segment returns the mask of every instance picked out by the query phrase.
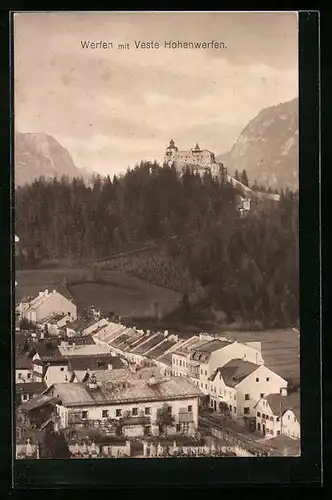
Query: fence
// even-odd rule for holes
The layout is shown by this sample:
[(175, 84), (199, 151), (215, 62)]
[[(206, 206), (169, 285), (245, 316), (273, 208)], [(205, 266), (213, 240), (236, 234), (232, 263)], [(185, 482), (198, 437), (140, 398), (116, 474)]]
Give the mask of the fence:
[(78, 443), (69, 445), (69, 449), (73, 458), (95, 458), (130, 457), (131, 453), (131, 444), (129, 440), (124, 443), (115, 444), (109, 445), (101, 445), (93, 443), (89, 444), (85, 443), (78, 444)]
[(211, 446), (197, 446), (189, 445), (189, 446), (173, 444), (174, 445), (166, 445), (159, 443), (148, 443), (144, 441), (143, 444), (143, 456), (153, 458), (184, 457), (204, 457), (231, 456), (235, 456), (234, 450), (227, 446), (220, 446), (212, 444)]
[(266, 450), (250, 442), (247, 443), (238, 439), (233, 435), (229, 433), (213, 427), (211, 427), (211, 435), (228, 443), (228, 448), (232, 450), (237, 456), (250, 457), (258, 456), (267, 455)]

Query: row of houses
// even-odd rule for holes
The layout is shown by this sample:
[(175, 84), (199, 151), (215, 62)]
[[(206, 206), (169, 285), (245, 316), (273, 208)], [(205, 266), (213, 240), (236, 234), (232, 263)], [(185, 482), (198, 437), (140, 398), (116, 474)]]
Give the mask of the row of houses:
[[(141, 374), (144, 366), (154, 367), (157, 371), (158, 387), (173, 387), (172, 397), (174, 401), (181, 401), (181, 407), (174, 403), (172, 407), (176, 408), (175, 427), (179, 424), (179, 408), (194, 408), (192, 433), (196, 427), (199, 404), (204, 398), (214, 412), (226, 412), (236, 422), (242, 424), (250, 421), (263, 436), (270, 438), (283, 434), (300, 438), (299, 394), (287, 396), (287, 381), (266, 366), (262, 355), (260, 342), (241, 343), (228, 338), (219, 338), (206, 334), (195, 335), (185, 340), (169, 333), (137, 329), (101, 317), (99, 312), (94, 310), (90, 318), (77, 318), (76, 308), (69, 309), (68, 299), (59, 299), (57, 291), (50, 294), (46, 290), (35, 299), (19, 304), (18, 309), (19, 314), (29, 320), (33, 317), (39, 328), (38, 337), (16, 353), (16, 378), (18, 403), (27, 404), (30, 398), (39, 394), (59, 397), (67, 411), (74, 412), (76, 393), (80, 395), (80, 405), (88, 403), (86, 408), (79, 410), (81, 420), (95, 422), (122, 418), (124, 411), (128, 418), (142, 416), (156, 422), (156, 413), (165, 403), (163, 392), (158, 392), (160, 398), (155, 400), (156, 406), (146, 408), (144, 395), (142, 405), (136, 392), (137, 406), (128, 407), (123, 382), (119, 387), (115, 381), (120, 373), (128, 380), (141, 380), (136, 374)], [(99, 398), (87, 396), (90, 392), (91, 377), (97, 382)], [(122, 395), (115, 406), (113, 399), (109, 399), (113, 390)], [(133, 434), (137, 433), (137, 419), (136, 419)], [(143, 423), (140, 432), (146, 433)], [(37, 314), (31, 317), (32, 309)], [(26, 388), (32, 383), (31, 390)], [(151, 411), (151, 415), (144, 412)]]

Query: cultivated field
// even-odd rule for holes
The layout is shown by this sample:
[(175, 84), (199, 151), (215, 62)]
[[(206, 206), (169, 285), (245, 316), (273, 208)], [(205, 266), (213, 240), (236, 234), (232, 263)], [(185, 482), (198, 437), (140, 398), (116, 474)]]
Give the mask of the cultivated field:
[[(124, 317), (154, 317), (168, 313), (178, 306), (182, 296), (177, 293), (151, 284), (137, 278), (134, 278), (123, 273), (108, 271), (104, 271), (100, 273), (103, 281), (94, 282), (89, 279), (92, 272), (91, 269), (62, 268), (62, 269), (25, 271), (16, 272), (18, 284), (16, 292), (16, 299), (20, 300), (25, 295), (37, 295), (39, 291), (47, 289), (51, 291), (55, 289), (66, 296), (71, 296), (81, 312), (87, 306), (93, 305), (105, 313), (111, 312)], [(64, 277), (67, 281), (67, 286), (63, 285)]]

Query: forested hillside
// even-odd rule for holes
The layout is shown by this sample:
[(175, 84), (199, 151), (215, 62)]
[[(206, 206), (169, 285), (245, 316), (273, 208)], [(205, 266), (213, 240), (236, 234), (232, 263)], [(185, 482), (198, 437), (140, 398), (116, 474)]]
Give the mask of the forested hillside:
[(280, 203), (264, 202), (245, 217), (240, 217), (235, 201), (236, 191), (229, 183), (216, 181), (207, 173), (203, 179), (188, 171), (180, 179), (174, 168), (142, 162), (139, 167), (128, 171), (124, 176), (104, 179), (96, 178), (92, 186), (86, 186), (82, 180), (40, 180), (16, 190), (16, 233), (20, 236), (21, 252), (17, 260), (17, 268), (37, 268), (43, 261), (52, 259), (93, 260), (106, 258), (112, 255), (149, 244), (163, 242), (154, 256), (125, 259), (120, 260), (121, 270), (160, 285), (182, 291), (185, 305), (195, 289), (203, 290), (204, 301), (224, 311), (231, 322), (240, 317), (249, 323), (257, 322), (264, 327), (284, 327), (296, 324), (298, 316), (298, 194), (282, 190)]

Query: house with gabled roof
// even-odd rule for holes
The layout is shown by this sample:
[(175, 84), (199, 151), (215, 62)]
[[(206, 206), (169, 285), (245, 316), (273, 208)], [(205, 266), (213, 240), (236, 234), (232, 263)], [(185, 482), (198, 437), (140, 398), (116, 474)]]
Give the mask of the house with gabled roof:
[(29, 301), (22, 302), (17, 306), (16, 310), (22, 320), (24, 318), (34, 323), (41, 323), (52, 314), (63, 313), (70, 316), (74, 321), (77, 317), (77, 307), (73, 302), (55, 290), (50, 293), (47, 289), (43, 292), (39, 292), (38, 296), (31, 300), (27, 299)]
[[(209, 394), (209, 385), (208, 380), (215, 370), (233, 359), (242, 359), (259, 365), (264, 363), (261, 352), (259, 343), (242, 343), (226, 338), (211, 338), (211, 339), (192, 347), (190, 355), (189, 370), (189, 375), (205, 394)], [(204, 335), (199, 337), (204, 340)]]
[(255, 405), (260, 399), (266, 395), (274, 393), (280, 393), (281, 389), (286, 390), (288, 382), (263, 364), (259, 365), (242, 359), (232, 359), (223, 366), (218, 368), (209, 378), (209, 388), (210, 404), (213, 409), (217, 410), (227, 405), (233, 418), (239, 419), (256, 417)]
[(254, 407), (256, 414), (256, 430), (269, 439), (273, 438), (280, 435), (285, 435), (291, 438), (300, 439), (300, 424), (301, 420), (300, 407), (300, 392), (295, 392), (287, 395), (287, 391), (284, 390), (278, 393), (271, 393), (261, 398)]

